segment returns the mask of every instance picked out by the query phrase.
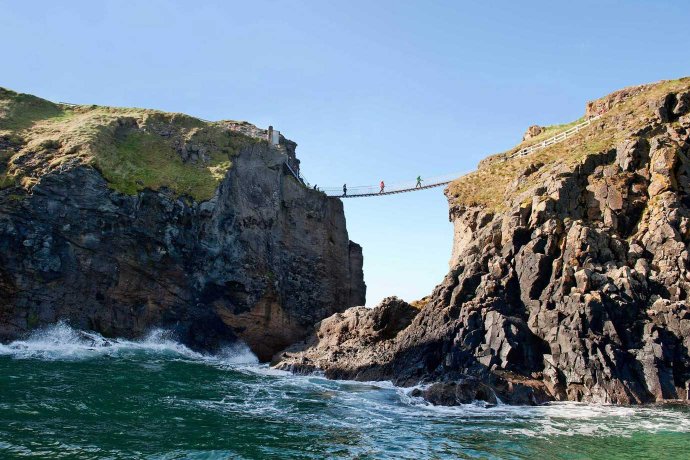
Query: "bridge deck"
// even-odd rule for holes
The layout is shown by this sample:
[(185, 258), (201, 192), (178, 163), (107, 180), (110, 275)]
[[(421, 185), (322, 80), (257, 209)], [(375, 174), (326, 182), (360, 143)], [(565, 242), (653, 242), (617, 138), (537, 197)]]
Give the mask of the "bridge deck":
[(437, 187), (449, 184), (452, 181), (445, 181), (443, 182), (435, 183), (419, 187), (415, 187), (399, 189), (395, 189), (388, 191), (384, 190), (383, 192), (354, 193), (348, 193), (347, 195), (343, 195), (333, 194), (329, 193), (328, 196), (334, 197), (347, 198), (369, 197), (376, 196), (380, 196), (397, 194), (402, 193), (418, 191)]

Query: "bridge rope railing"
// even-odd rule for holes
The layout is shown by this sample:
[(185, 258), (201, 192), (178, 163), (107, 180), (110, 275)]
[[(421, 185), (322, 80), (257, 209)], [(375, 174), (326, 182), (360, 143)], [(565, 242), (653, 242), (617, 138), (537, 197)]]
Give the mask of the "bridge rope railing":
[[(325, 193), (329, 196), (345, 198), (366, 197), (378, 196), (409, 192), (418, 191), (445, 185), (461, 177), (464, 173), (456, 173), (428, 178), (423, 178), (421, 186), (417, 185), (416, 180), (407, 182), (385, 185), (382, 192), (379, 186), (366, 185), (358, 186), (347, 186), (347, 192), (345, 195), (342, 187), (319, 187), (319, 190)], [(555, 135), (517, 151), (505, 157), (502, 161), (527, 155), (534, 152), (551, 146), (571, 137), (590, 125), (594, 121), (600, 118), (603, 115), (599, 114), (573, 126), (570, 128)], [(307, 186), (310, 184), (300, 174), (296, 174), (291, 168), (289, 168), (295, 177)]]
[(416, 180), (414, 180), (398, 183), (385, 185), (382, 192), (380, 186), (361, 185), (357, 186), (347, 186), (347, 194), (343, 194), (343, 187), (334, 187), (318, 188), (329, 196), (335, 196), (344, 198), (365, 197), (387, 195), (428, 189), (445, 185), (454, 180), (462, 174), (453, 173), (444, 175), (427, 178), (422, 178), (422, 182), (418, 185)]

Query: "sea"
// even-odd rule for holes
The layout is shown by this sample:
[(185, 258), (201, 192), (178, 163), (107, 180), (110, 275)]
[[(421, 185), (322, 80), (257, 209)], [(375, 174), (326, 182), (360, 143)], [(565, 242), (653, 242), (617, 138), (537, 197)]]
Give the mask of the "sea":
[(90, 332), (78, 331), (63, 323), (35, 332), (23, 340), (0, 345), (0, 459), (28, 458), (59, 459), (487, 459), (690, 459), (690, 408), (682, 405), (631, 407), (569, 403), (557, 403), (536, 407), (476, 404), (438, 408), (410, 395), (412, 389), (395, 387), (389, 382), (332, 381), (319, 376), (297, 376), (262, 365), (245, 346), (237, 345), (212, 355), (195, 352), (176, 341), (169, 332), (156, 330), (140, 341), (109, 339)]

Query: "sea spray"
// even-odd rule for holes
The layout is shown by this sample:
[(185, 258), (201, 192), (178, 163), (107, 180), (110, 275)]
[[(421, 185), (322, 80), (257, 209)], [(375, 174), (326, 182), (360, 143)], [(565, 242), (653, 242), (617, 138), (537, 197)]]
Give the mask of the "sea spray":
[(138, 341), (118, 338), (107, 338), (95, 332), (74, 329), (65, 322), (59, 322), (53, 325), (33, 331), (26, 339), (14, 341), (6, 345), (0, 345), (0, 355), (8, 355), (18, 359), (69, 360), (81, 360), (106, 356), (114, 356), (122, 354), (143, 353), (177, 356), (193, 360), (206, 361), (227, 364), (258, 364), (258, 360), (244, 343), (237, 342), (222, 349), (216, 354), (203, 354), (192, 350), (175, 340), (173, 332), (161, 329), (153, 329)]

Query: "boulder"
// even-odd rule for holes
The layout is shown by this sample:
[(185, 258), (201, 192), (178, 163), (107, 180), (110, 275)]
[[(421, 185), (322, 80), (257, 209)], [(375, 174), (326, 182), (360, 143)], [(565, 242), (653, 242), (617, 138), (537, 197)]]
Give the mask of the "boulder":
[(527, 141), (541, 134), (544, 130), (544, 128), (540, 126), (536, 125), (531, 125), (527, 130), (523, 136), (522, 141)]

